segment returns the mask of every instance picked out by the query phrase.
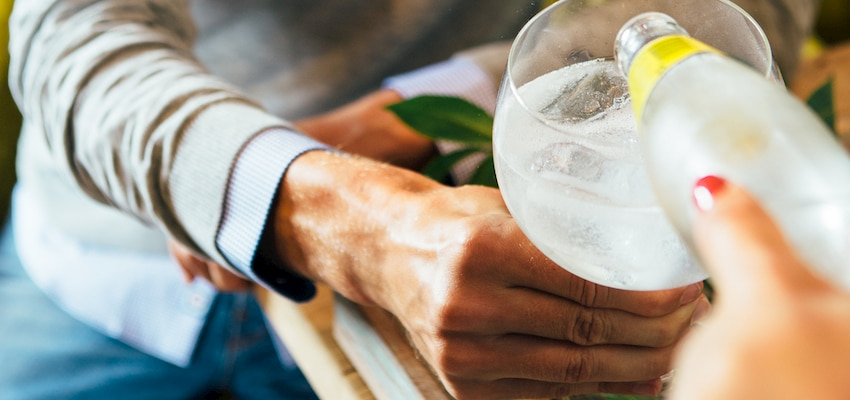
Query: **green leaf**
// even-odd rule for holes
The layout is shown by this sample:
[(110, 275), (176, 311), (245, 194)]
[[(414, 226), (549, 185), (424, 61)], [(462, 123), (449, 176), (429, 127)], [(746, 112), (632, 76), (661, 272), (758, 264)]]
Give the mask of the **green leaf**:
[(444, 181), (449, 175), (453, 166), (470, 155), (480, 152), (475, 148), (464, 148), (444, 155), (436, 157), (425, 166), (422, 170), (423, 174), (439, 182)]
[(405, 123), (418, 132), (432, 139), (437, 139), (469, 144), (488, 149), (491, 146), (493, 119), (488, 113), (470, 102), (456, 97), (440, 96), (420, 96), (387, 106), (388, 110), (394, 113)]
[(833, 80), (829, 79), (826, 83), (812, 93), (806, 102), (819, 116), (834, 133), (835, 131), (835, 115), (833, 95)]
[(469, 184), (479, 185), (498, 188), (498, 184), (496, 176), (493, 156), (491, 155), (484, 159), (470, 179)]
[(714, 296), (715, 291), (711, 279), (707, 279), (703, 281), (704, 283), (703, 294), (707, 297), (709, 301), (712, 301)]

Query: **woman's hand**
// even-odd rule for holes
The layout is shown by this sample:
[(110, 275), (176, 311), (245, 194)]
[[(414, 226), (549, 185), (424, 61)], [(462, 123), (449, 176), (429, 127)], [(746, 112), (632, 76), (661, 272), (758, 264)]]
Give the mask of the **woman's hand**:
[(676, 372), (671, 399), (706, 399), (842, 399), (850, 397), (850, 381), (846, 378), (850, 367), (850, 295), (816, 275), (798, 259), (776, 226), (755, 200), (739, 187), (714, 177), (702, 179), (695, 192), (702, 211), (695, 223), (696, 244), (717, 289), (717, 298), (711, 315), (686, 340), (677, 357)]

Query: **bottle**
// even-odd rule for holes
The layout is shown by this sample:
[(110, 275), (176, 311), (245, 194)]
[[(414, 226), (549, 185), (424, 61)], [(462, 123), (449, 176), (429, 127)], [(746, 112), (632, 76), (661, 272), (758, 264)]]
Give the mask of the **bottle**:
[(828, 127), (805, 105), (788, 92), (783, 86), (771, 81), (750, 67), (693, 38), (669, 16), (659, 13), (647, 13), (635, 17), (619, 31), (615, 45), (615, 58), (623, 74), (628, 77), (631, 99), (637, 122), (642, 154), (658, 201), (684, 241), (693, 247), (692, 223), (697, 211), (692, 200), (693, 185), (703, 176), (716, 175), (742, 186), (754, 195), (779, 226), (799, 257), (821, 275), (846, 289), (850, 289), (850, 158)]

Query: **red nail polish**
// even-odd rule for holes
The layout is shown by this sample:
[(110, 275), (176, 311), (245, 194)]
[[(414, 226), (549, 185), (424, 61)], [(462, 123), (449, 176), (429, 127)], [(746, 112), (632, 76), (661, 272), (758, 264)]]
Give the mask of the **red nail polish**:
[(705, 211), (711, 210), (714, 205), (714, 198), (718, 193), (722, 191), (726, 184), (725, 180), (716, 176), (709, 175), (704, 177), (697, 181), (693, 191), (693, 199), (698, 209)]

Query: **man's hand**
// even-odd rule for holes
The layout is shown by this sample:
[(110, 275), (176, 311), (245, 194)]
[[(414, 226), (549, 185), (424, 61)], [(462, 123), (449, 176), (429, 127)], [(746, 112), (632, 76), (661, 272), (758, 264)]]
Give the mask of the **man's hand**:
[(236, 275), (224, 267), (212, 261), (196, 255), (190, 250), (184, 246), (173, 240), (169, 240), (168, 245), (170, 253), (180, 267), (186, 282), (192, 282), (196, 277), (200, 277), (210, 282), (219, 290), (223, 292), (228, 292), (245, 291), (252, 288), (252, 282)]
[(310, 278), (326, 283), (336, 291), (361, 304), (379, 306), (393, 313), (407, 330), (414, 345), (452, 395), (459, 399), (478, 398), (559, 397), (581, 393), (600, 392), (655, 394), (661, 389), (660, 376), (669, 371), (673, 347), (691, 325), (692, 315), (709, 307), (698, 285), (661, 292), (627, 292), (594, 285), (565, 271), (540, 253), (519, 230), (496, 189), (473, 186), (448, 188), (413, 172), (363, 159), (317, 151), (300, 156), (291, 166), (282, 184), (275, 215), (277, 251), (283, 263)]
[[(850, 382), (846, 375), (850, 368), (850, 295), (817, 276), (799, 260), (771, 219), (743, 189), (718, 179), (710, 178), (700, 190), (704, 210), (695, 221), (695, 241), (717, 289), (718, 297), (711, 316), (703, 321), (686, 340), (678, 356), (671, 398), (692, 400), (707, 399), (842, 399), (850, 396)], [(712, 202), (705, 196), (713, 191)]]

